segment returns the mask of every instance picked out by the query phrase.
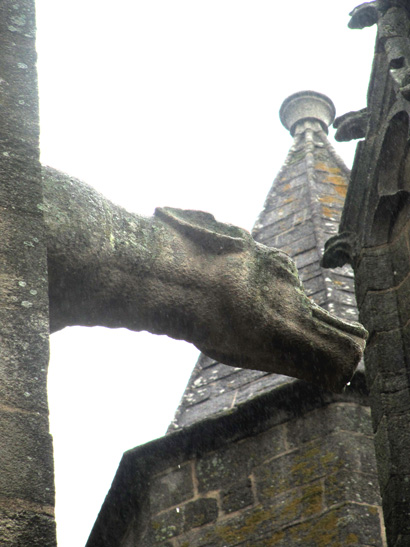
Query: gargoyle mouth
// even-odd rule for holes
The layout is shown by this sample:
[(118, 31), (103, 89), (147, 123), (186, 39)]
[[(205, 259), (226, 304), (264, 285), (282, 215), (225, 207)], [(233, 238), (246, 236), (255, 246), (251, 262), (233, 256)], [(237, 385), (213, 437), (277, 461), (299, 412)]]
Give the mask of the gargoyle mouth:
[(360, 323), (339, 318), (323, 309), (312, 301), (312, 313), (313, 317), (338, 330), (353, 337), (364, 349), (368, 335), (367, 331)]

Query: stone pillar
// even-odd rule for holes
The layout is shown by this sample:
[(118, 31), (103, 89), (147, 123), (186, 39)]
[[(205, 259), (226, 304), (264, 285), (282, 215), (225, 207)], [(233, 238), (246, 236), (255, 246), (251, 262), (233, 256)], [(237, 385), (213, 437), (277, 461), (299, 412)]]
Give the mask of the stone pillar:
[(3, 0), (0, 5), (0, 219), (1, 231), (0, 274), (1, 278), (0, 339), (0, 545), (55, 547), (53, 458), (51, 437), (49, 431), (47, 395), (48, 337), (48, 306), (46, 252), (43, 234), (42, 197), (39, 155), (39, 126), (35, 39), (35, 0)]
[(410, 13), (404, 2), (388, 1), (365, 3), (352, 12), (351, 28), (359, 28), (378, 22), (378, 31), (372, 73), (369, 87), (367, 109), (346, 114), (336, 121), (340, 140), (366, 136), (358, 145), (338, 236), (328, 241), (324, 259), (329, 267), (341, 266), (346, 260), (354, 266), (357, 298), (360, 320), (370, 333), (365, 355), (366, 374), (369, 390), (379, 479), (388, 547), (404, 547), (410, 545), (410, 290), (410, 156), (409, 139), (410, 117), (410, 40), (408, 35)]

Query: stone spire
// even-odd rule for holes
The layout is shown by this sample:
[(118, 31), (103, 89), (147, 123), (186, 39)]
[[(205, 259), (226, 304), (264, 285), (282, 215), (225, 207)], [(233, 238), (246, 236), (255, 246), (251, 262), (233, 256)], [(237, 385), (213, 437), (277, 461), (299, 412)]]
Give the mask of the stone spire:
[[(336, 154), (327, 138), (328, 128), (335, 116), (335, 108), (329, 97), (313, 91), (302, 91), (292, 95), (285, 100), (280, 110), (280, 119), (295, 139), (284, 164), (274, 181), (252, 233), (256, 240), (268, 246), (279, 248), (289, 254), (295, 261), (307, 293), (316, 303), (345, 319), (357, 319), (357, 314), (354, 295), (353, 274), (348, 265), (335, 272), (323, 269), (320, 264), (325, 242), (337, 233), (350, 173), (343, 162)], [(170, 431), (225, 413), (249, 399), (259, 396), (294, 380), (285, 376), (230, 367), (216, 362), (202, 354), (195, 367), (173, 422), (170, 427)]]
[(348, 268), (341, 268), (337, 273), (321, 268), (320, 263), (325, 243), (331, 236), (337, 233), (347, 188), (350, 172), (343, 162), (336, 154), (327, 137), (328, 129), (335, 116), (335, 108), (331, 100), (323, 94), (311, 91), (302, 91), (292, 95), (283, 102), (280, 111), (280, 118), (284, 126), (291, 132), (294, 140), (284, 164), (276, 178), (267, 197), (262, 211), (254, 227), (253, 234), (256, 240), (270, 246), (282, 249), (294, 259), (308, 295), (318, 304), (345, 319), (356, 319), (357, 315), (353, 284), (353, 272)]

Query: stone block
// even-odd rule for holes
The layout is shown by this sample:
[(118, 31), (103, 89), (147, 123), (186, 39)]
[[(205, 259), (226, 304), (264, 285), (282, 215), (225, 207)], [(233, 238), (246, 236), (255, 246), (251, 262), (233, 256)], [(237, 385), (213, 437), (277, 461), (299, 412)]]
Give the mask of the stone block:
[(29, 501), (35, 503), (54, 506), (53, 450), (51, 436), (48, 431), (48, 417), (32, 413), (2, 410), (0, 414), (0, 451), (1, 455), (0, 466), (0, 491), (3, 497), (16, 498)]
[(368, 292), (360, 309), (360, 320), (368, 331), (371, 336), (374, 332), (388, 331), (399, 328), (401, 324), (397, 300), (397, 293), (393, 290), (388, 292)]
[(20, 2), (17, 10), (16, 3), (12, 0), (3, 0), (0, 7), (0, 36), (11, 36), (15, 42), (26, 43), (34, 40), (36, 27), (35, 16), (34, 2), (28, 1)]
[(199, 492), (205, 492), (215, 490), (225, 489), (230, 489), (231, 485), (241, 483), (247, 480), (251, 472), (255, 466), (260, 464), (265, 460), (272, 458), (285, 451), (285, 439), (283, 426), (279, 425), (258, 435), (233, 444), (216, 452), (205, 455), (197, 460), (196, 465), (196, 470)]
[(290, 217), (294, 218), (299, 212), (303, 211), (306, 206), (306, 197), (302, 196), (294, 199), (291, 197), (282, 204), (282, 203), (278, 206), (267, 213), (265, 218), (266, 222), (266, 225), (272, 224), (287, 218)]
[[(186, 427), (202, 420), (204, 416), (215, 416), (219, 414), (222, 414), (231, 409), (235, 398), (235, 391), (230, 391), (230, 392), (219, 395), (218, 398), (212, 398), (206, 399), (202, 402), (200, 404), (185, 408), (184, 414), (179, 417), (178, 422), (179, 427)], [(215, 407), (217, 403), (217, 410)]]
[(389, 480), (383, 496), (383, 509), (385, 517), (388, 546), (407, 545), (398, 541), (403, 537), (410, 537), (410, 474), (398, 476), (392, 476)]
[(0, 509), (0, 544), (3, 547), (56, 547), (56, 531), (54, 517), (44, 514), (40, 514), (29, 511), (22, 511), (8, 510)]
[(46, 375), (48, 363), (48, 338), (49, 334), (48, 317), (48, 301), (46, 271), (46, 254), (44, 245), (38, 237), (39, 224), (41, 217), (4, 212), (1, 216), (0, 225), (3, 239), (0, 257), (1, 285), (0, 334), (1, 338), (0, 353), (0, 394), (3, 404), (18, 406), (25, 409), (47, 412), (46, 385)]
[(401, 325), (405, 325), (409, 322), (410, 316), (410, 276), (408, 276), (397, 289), (397, 303), (401, 324)]
[(16, 152), (23, 159), (22, 151), (26, 148), (29, 155), (38, 148), (39, 135), (37, 85), (36, 60), (35, 51), (12, 43), (0, 40), (3, 54), (0, 58), (0, 69), (4, 79), (1, 87), (2, 107), (0, 114), (1, 127), (0, 138), (2, 151)]
[(295, 525), (286, 530), (286, 537), (287, 543), (283, 544), (290, 547), (301, 545), (309, 547), (348, 546), (371, 545), (375, 547), (382, 547), (383, 543), (382, 541), (379, 514), (377, 508), (370, 506), (349, 503), (340, 507), (333, 509), (318, 517)]
[(371, 387), (370, 395), (370, 399), (372, 410), (372, 416), (373, 428), (376, 431), (383, 416), (388, 417), (410, 411), (410, 390), (408, 384), (408, 375), (407, 370), (403, 369), (399, 372), (390, 372), (377, 375)]
[(324, 495), (322, 482), (320, 479), (308, 483), (300, 487), (294, 488), (283, 493), (275, 495), (273, 489), (259, 489), (257, 492), (258, 498), (264, 509), (270, 512), (277, 528), (298, 520), (309, 518), (320, 513), (324, 510)]
[(245, 441), (241, 443), (236, 443), (222, 450), (208, 454), (198, 459), (196, 463), (196, 470), (199, 492), (205, 492), (227, 488), (233, 483), (247, 479), (253, 467), (260, 462), (261, 454), (253, 452), (252, 445)]
[(316, 238), (314, 234), (307, 234), (305, 237), (289, 243), (280, 248), (294, 259), (298, 255), (311, 249), (316, 249), (317, 245)]
[[(42, 194), (40, 168), (38, 156), (38, 151), (34, 148), (30, 148), (1, 139), (1, 132), (0, 134), (0, 179), (1, 183), (0, 192), (0, 206), (5, 207), (11, 212), (25, 213), (31, 215), (36, 215), (41, 220)], [(33, 223), (30, 217), (18, 219), (25, 224)], [(35, 227), (32, 236), (39, 240), (38, 227)], [(28, 232), (22, 234), (18, 231), (15, 235), (27, 238)], [(2, 209), (2, 231), (5, 220), (4, 211)], [(20, 182), (24, 180), (24, 185)]]
[[(407, 339), (400, 330), (395, 330), (388, 332), (381, 332), (371, 339), (366, 348), (365, 353), (365, 361), (367, 382), (370, 389), (378, 373), (383, 376), (388, 373), (400, 375), (405, 363), (405, 354), (403, 346), (403, 340), (405, 344)], [(410, 349), (410, 336), (409, 338), (409, 351)]]
[[(249, 382), (244, 381), (242, 385), (237, 387), (239, 387), (235, 401), (235, 405), (239, 405), (253, 398), (259, 394), (266, 393), (269, 389), (269, 373), (258, 373), (252, 375), (254, 380)], [(243, 375), (250, 377), (251, 375)], [(282, 379), (285, 376), (281, 375)], [(256, 370), (251, 372), (257, 372)]]
[(291, 452), (282, 455), (269, 462), (255, 468), (254, 473), (258, 495), (262, 495), (265, 498), (290, 490), (296, 487), (301, 486), (325, 476), (342, 472), (360, 472), (374, 474), (374, 459), (369, 459), (369, 451), (373, 449), (373, 440), (361, 435), (359, 443), (357, 436), (352, 436), (350, 432), (344, 432), (340, 431), (326, 436), (326, 438), (318, 438)]
[[(12, 339), (3, 337), (0, 349), (0, 399), (3, 405), (31, 412), (37, 412), (48, 415), (47, 384), (47, 366), (48, 346), (47, 341), (42, 338), (40, 334), (34, 333), (27, 333), (23, 340), (18, 338)], [(11, 351), (18, 349), (21, 345), (21, 353)]]
[(378, 476), (380, 487), (382, 495), (388, 483), (391, 471), (391, 449), (389, 441), (386, 417), (383, 417), (379, 424), (376, 432), (374, 438), (375, 450), (377, 462)]
[(2, 76), (1, 94), (2, 100), (2, 108), (0, 113), (1, 131), (0, 141), (6, 139), (11, 144), (15, 139), (33, 148), (38, 148), (38, 137), (39, 133), (37, 79), (36, 66), (37, 56), (35, 48), (35, 31), (34, 2), (24, 1), (19, 4), (6, 0), (1, 6), (0, 16), (1, 24), (0, 40), (2, 52), (0, 60), (0, 72)]
[(355, 270), (356, 284), (360, 287), (359, 296), (360, 294), (359, 302), (361, 302), (365, 292), (369, 291), (386, 290), (395, 286), (395, 277), (393, 273), (390, 251), (388, 246), (375, 249), (364, 249), (359, 263)]
[(299, 268), (299, 275), (303, 283), (306, 283), (311, 279), (318, 276), (323, 274), (323, 272), (318, 261), (315, 261), (310, 264), (308, 264), (302, 268)]
[(191, 545), (197, 547), (216, 547), (240, 545), (248, 545), (254, 547), (261, 537), (277, 538), (275, 531), (277, 527), (274, 516), (274, 512), (257, 506), (255, 509), (248, 509), (225, 520), (199, 530), (195, 533), (188, 534), (183, 539), (187, 541), (187, 545)]
[(342, 471), (338, 473), (327, 476), (324, 480), (324, 491), (326, 508), (334, 505), (338, 505), (345, 502), (350, 502), (363, 503), (376, 506), (381, 504), (379, 485), (376, 470), (375, 454), (368, 455), (374, 462), (374, 475), (357, 473), (353, 471)]
[(314, 277), (304, 282), (304, 288), (308, 296), (311, 296), (320, 292), (324, 290), (325, 286), (324, 282), (323, 277), (320, 273)]
[(231, 513), (242, 509), (253, 504), (254, 500), (251, 481), (248, 478), (247, 480), (234, 484), (221, 492), (221, 498), (222, 510), (226, 513)]
[(188, 503), (183, 507), (184, 525), (184, 531), (187, 531), (193, 528), (199, 527), (216, 521), (218, 517), (218, 508), (216, 499), (210, 498), (203, 498)]
[(314, 233), (314, 225), (312, 221), (308, 221), (302, 225), (301, 224), (294, 226), (289, 230), (285, 232), (281, 232), (273, 239), (272, 244), (275, 247), (282, 249), (283, 247), (293, 243), (294, 241), (298, 241), (310, 234)]
[[(399, 476), (403, 475), (410, 476), (410, 430), (408, 426), (408, 414), (404, 413), (399, 413), (388, 416), (384, 416), (379, 425), (375, 438), (375, 444), (381, 482), (381, 490), (383, 492), (388, 480), (390, 480), (390, 476)], [(382, 463), (384, 470), (380, 468)]]
[(376, 547), (382, 547), (379, 516), (376, 508), (355, 504), (347, 504), (317, 516), (292, 525), (281, 526), (275, 519), (271, 511), (258, 507), (253, 511), (249, 510), (223, 522), (200, 529), (181, 538), (180, 545), (200, 547), (218, 547), (239, 545), (257, 547), (294, 547), (302, 545), (308, 547), (327, 547), (331, 545), (372, 545)]
[(370, 409), (357, 404), (334, 403), (313, 411), (287, 424), (287, 443), (290, 449), (295, 449), (299, 447), (303, 444), (317, 438), (324, 437), (333, 432), (344, 431), (349, 431), (366, 435), (372, 435), (370, 413)]
[(152, 518), (148, 526), (148, 530), (144, 539), (143, 545), (154, 545), (161, 544), (174, 537), (180, 535), (183, 531), (183, 514), (181, 510), (177, 508), (160, 514)]
[(152, 513), (156, 513), (165, 509), (176, 505), (188, 500), (194, 496), (194, 490), (192, 476), (192, 466), (190, 462), (179, 466), (175, 469), (170, 470), (163, 474), (154, 477), (150, 482), (150, 507)]
[(312, 213), (310, 207), (305, 207), (296, 213), (283, 218), (284, 217), (277, 218), (274, 216), (264, 219), (264, 227), (260, 237), (256, 235), (255, 239), (267, 245), (274, 246), (274, 244), (270, 240), (276, 237), (278, 233), (284, 232), (291, 229), (295, 226), (300, 225), (304, 223), (312, 218)]
[(395, 286), (399, 285), (408, 275), (410, 271), (410, 257), (408, 244), (407, 239), (408, 235), (403, 231), (401, 235), (390, 245), (390, 249), (391, 264), (393, 273), (394, 285)]
[(320, 258), (318, 253), (317, 248), (313, 248), (313, 249), (298, 255), (295, 258), (295, 263), (299, 271), (303, 269), (307, 266), (318, 263)]

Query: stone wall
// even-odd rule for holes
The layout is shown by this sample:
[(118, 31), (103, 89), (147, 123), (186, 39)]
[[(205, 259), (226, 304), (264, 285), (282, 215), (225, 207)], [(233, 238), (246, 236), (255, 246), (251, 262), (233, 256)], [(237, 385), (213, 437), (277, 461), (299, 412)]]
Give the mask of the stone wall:
[(373, 444), (368, 409), (357, 404), (339, 404), (335, 403), (291, 422), (279, 425), (263, 433), (170, 468), (154, 476), (150, 484), (150, 524), (141, 542), (126, 545), (197, 547), (231, 545), (274, 546), (311, 545), (382, 545), (378, 489)]
[(48, 335), (48, 306), (46, 252), (43, 234), (42, 201), (39, 155), (39, 135), (35, 37), (34, 1), (22, 0), (18, 3), (11, 0), (4, 0), (0, 6), (0, 216), (1, 233), (0, 266), (1, 277), (0, 336), (0, 540), (1, 546), (25, 547), (29, 546), (50, 547), (56, 544), (54, 517), (54, 489), (52, 443), (49, 433), (47, 397)]
[[(275, 409), (272, 404), (267, 413), (269, 426), (259, 424), (261, 431), (255, 431), (256, 421), (247, 433), (246, 407), (239, 410), (245, 418), (225, 416), (224, 425), (212, 438), (212, 430), (216, 428), (218, 419), (207, 425), (203, 423), (167, 436), (126, 455), (97, 521), (87, 546), (157, 547), (216, 547), (240, 545), (289, 547), (299, 545), (314, 546), (385, 545), (369, 408), (356, 398), (349, 401), (333, 400), (323, 406), (310, 391), (309, 412), (300, 412), (300, 402), (289, 398)], [(245, 434), (238, 434), (243, 422)]]
[(340, 265), (338, 253), (346, 255), (344, 259), (352, 264), (355, 272), (356, 294), (360, 320), (369, 332), (365, 358), (367, 382), (369, 389), (379, 478), (388, 546), (393, 547), (410, 546), (410, 383), (409, 379), (410, 345), (410, 154), (409, 144), (410, 102), (392, 77), (390, 54), (394, 51), (384, 47), (390, 38), (382, 35), (384, 31), (395, 34), (395, 26), (391, 24), (390, 17), (396, 14), (398, 27), (410, 18), (392, 8), (379, 21), (379, 31), (368, 95), (366, 139), (358, 144), (353, 170), (340, 226), (340, 233), (326, 251), (333, 259), (333, 265)]
[(378, 460), (380, 486), (383, 497), (383, 508), (386, 522), (389, 546), (405, 546), (410, 544), (410, 517), (409, 513), (410, 501), (410, 432), (409, 427), (410, 391), (409, 379), (410, 331), (410, 221), (405, 222), (410, 213), (408, 205), (399, 216), (395, 228), (391, 233), (389, 241), (383, 244), (363, 249), (356, 270), (356, 276), (361, 320), (371, 332), (366, 352), (367, 373), (371, 396), (373, 425), (375, 434), (375, 443)]

